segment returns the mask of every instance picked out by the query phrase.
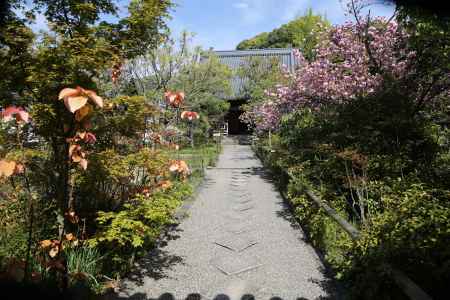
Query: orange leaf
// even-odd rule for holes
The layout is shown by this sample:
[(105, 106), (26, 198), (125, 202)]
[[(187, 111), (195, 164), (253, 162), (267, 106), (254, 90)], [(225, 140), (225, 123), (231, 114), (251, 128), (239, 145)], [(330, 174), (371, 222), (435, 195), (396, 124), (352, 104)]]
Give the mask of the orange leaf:
[(16, 162), (12, 161), (0, 160), (0, 177), (9, 177), (14, 174), (14, 172), (16, 168)]
[(85, 90), (86, 95), (92, 100), (93, 100), (94, 103), (101, 108), (103, 107), (103, 101), (102, 97), (98, 96), (94, 91), (89, 90)]
[(49, 256), (53, 258), (56, 257), (56, 256), (58, 253), (59, 252), (59, 248), (57, 247), (53, 247), (49, 252)]
[(70, 145), (69, 150), (69, 156), (71, 156), (75, 153), (74, 152), (79, 150), (80, 146), (76, 144), (72, 144), (74, 145)]
[(84, 138), (84, 142), (92, 144), (96, 142), (97, 140), (95, 135), (89, 132), (87, 132)]
[(85, 106), (88, 100), (88, 97), (84, 96), (76, 96), (70, 97), (70, 96), (64, 98), (64, 103), (66, 107), (69, 111), (73, 113), (84, 106)]
[(178, 171), (179, 167), (179, 165), (175, 163), (173, 164), (171, 164), (169, 168), (170, 171), (173, 172)]
[(76, 111), (75, 118), (78, 122), (79, 122), (85, 118), (92, 110), (90, 105), (89, 104), (84, 106), (83, 107)]
[(183, 111), (181, 114), (181, 118), (184, 119), (189, 119), (187, 120), (192, 121), (194, 119), (198, 119), (199, 117), (198, 113), (197, 112), (187, 111)]
[(182, 160), (179, 162), (179, 164), (181, 169), (184, 170), (188, 170), (188, 166), (186, 162)]
[(15, 166), (14, 174), (20, 174), (24, 173), (25, 169), (24, 165), (20, 163), (16, 163), (16, 168)]
[(80, 95), (80, 90), (78, 89), (69, 88), (65, 88), (61, 90), (58, 97), (58, 100), (60, 100), (66, 97), (71, 97), (75, 96)]
[(77, 136), (81, 139), (84, 139), (86, 135), (86, 132), (77, 132)]
[(178, 107), (183, 103), (185, 96), (186, 95), (182, 92), (176, 92), (168, 91), (164, 93), (166, 100), (170, 105), (174, 107)]
[(80, 160), (80, 165), (83, 169), (84, 170), (88, 169), (87, 168), (88, 162), (87, 160), (83, 158), (83, 159)]
[(168, 180), (164, 180), (164, 181), (159, 182), (158, 186), (162, 188), (163, 189), (167, 189), (171, 187), (172, 186), (172, 182)]
[(16, 116), (16, 120), (19, 122), (24, 121), (22, 122), (28, 123), (29, 119), (29, 113), (23, 110), (20, 110)]
[(75, 155), (74, 153), (71, 157), (73, 162), (77, 163), (81, 162), (82, 158), (83, 159), (77, 152)]
[(41, 248), (45, 248), (44, 249), (49, 247), (53, 245), (52, 241), (50, 240), (44, 240), (39, 242)]
[(74, 233), (69, 233), (65, 235), (66, 240), (71, 241), (76, 239), (74, 235), (72, 234)]

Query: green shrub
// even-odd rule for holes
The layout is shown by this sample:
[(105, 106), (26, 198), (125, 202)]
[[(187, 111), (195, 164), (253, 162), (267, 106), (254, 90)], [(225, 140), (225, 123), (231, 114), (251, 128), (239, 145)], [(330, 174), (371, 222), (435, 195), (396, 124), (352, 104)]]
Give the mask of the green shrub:
[[(366, 207), (370, 211), (364, 224), (358, 216), (359, 210), (352, 210), (350, 198), (350, 187), (346, 185), (345, 173), (342, 158), (333, 153), (333, 147), (318, 147), (313, 150), (305, 149), (307, 153), (302, 153), (298, 149), (287, 151), (282, 141), (272, 140), (272, 147), (276, 151), (269, 151), (266, 139), (256, 145), (256, 151), (266, 166), (280, 178), (290, 174), (287, 194), (294, 207), (296, 216), (306, 231), (313, 245), (324, 254), (327, 263), (334, 271), (336, 278), (342, 280), (353, 299), (403, 299), (405, 296), (390, 277), (391, 271), (389, 264), (404, 272), (416, 283), (437, 299), (448, 290), (447, 284), (450, 278), (450, 191), (442, 188), (433, 188), (422, 182), (421, 177), (413, 173), (394, 179), (386, 177), (384, 181), (365, 178), (367, 193), (364, 199)], [(303, 193), (305, 185), (310, 188), (341, 215), (362, 232), (359, 240), (353, 242), (347, 233)], [(388, 164), (388, 160), (382, 156), (375, 157), (371, 156), (368, 163), (369, 169), (378, 163)]]
[(128, 271), (137, 255), (141, 255), (152, 246), (165, 226), (166, 226), (174, 221), (172, 216), (175, 209), (181, 204), (182, 200), (189, 196), (192, 192), (190, 185), (186, 183), (177, 183), (172, 187), (163, 191), (159, 191), (149, 196), (138, 194), (131, 202), (124, 205), (122, 209), (116, 212), (99, 212), (97, 220), (98, 228), (95, 236), (88, 241), (91, 247), (99, 247), (105, 255), (108, 262), (105, 271), (116, 275)]
[(450, 280), (450, 206), (448, 202), (450, 192), (430, 189), (420, 184), (413, 184), (401, 180), (390, 185), (379, 185), (379, 190), (384, 211), (372, 217), (370, 226), (363, 229), (361, 237), (354, 245), (352, 249), (352, 264), (348, 271), (349, 280), (357, 282), (357, 285), (353, 285), (354, 294), (360, 296), (367, 295), (386, 299), (388, 289), (386, 277), (390, 270), (384, 270), (382, 264), (386, 262), (401, 270), (432, 295), (443, 295)]

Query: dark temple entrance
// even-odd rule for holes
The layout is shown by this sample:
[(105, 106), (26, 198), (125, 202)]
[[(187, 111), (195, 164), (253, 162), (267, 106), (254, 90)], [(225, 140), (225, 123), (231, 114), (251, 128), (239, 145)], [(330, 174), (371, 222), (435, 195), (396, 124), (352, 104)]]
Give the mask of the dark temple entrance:
[[(271, 71), (274, 59), (279, 62), (279, 67), (283, 66), (293, 71), (299, 63), (293, 48), (286, 48), (284, 49), (256, 49), (242, 50), (220, 51), (213, 51), (218, 58), (220, 63), (225, 64), (231, 71), (238, 71), (242, 67), (251, 67), (251, 60), (256, 59), (267, 63), (257, 64), (261, 67), (267, 66), (267, 72)], [(222, 94), (224, 101), (228, 101), (231, 107), (224, 120), (228, 123), (228, 134), (247, 134), (251, 133), (247, 126), (238, 119), (242, 112), (241, 106), (246, 103), (250, 94), (248, 88), (249, 78), (244, 75), (240, 75), (240, 72), (233, 72), (234, 74), (230, 79), (231, 93), (228, 95)]]
[(240, 120), (239, 118), (243, 111), (241, 107), (241, 105), (245, 104), (247, 102), (244, 100), (232, 100), (228, 102), (230, 103), (230, 108), (225, 118), (225, 119), (228, 123), (228, 133), (232, 135), (246, 134), (250, 133), (249, 132), (247, 125)]

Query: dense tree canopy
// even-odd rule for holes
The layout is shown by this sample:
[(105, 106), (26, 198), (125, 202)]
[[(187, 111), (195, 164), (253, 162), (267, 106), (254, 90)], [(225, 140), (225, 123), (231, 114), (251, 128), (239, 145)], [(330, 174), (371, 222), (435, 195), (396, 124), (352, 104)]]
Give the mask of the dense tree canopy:
[(323, 31), (331, 25), (324, 16), (315, 15), (310, 8), (305, 15), (301, 16), (290, 22), (281, 26), (280, 28), (275, 29), (269, 33), (264, 32), (250, 39), (242, 41), (237, 47), (238, 50), (250, 49), (273, 48), (299, 48), (304, 54), (308, 58), (312, 56), (312, 50), (316, 45), (320, 39), (320, 36)]

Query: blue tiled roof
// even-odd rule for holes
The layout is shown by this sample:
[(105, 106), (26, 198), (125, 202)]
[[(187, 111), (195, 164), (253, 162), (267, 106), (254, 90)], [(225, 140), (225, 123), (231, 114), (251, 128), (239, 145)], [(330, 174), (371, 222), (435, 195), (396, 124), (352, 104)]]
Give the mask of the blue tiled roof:
[[(280, 61), (280, 66), (283, 65), (287, 68), (292, 71), (298, 63), (293, 54), (293, 49), (290, 48), (286, 49), (259, 49), (243, 50), (221, 51), (212, 51), (218, 58), (220, 62), (228, 66), (233, 71), (237, 71), (239, 67), (247, 63), (249, 58), (257, 57), (271, 59), (276, 58)], [(232, 95), (225, 98), (229, 100), (242, 99), (246, 97), (243, 94), (243, 88), (245, 83), (245, 79), (238, 76), (234, 76), (231, 81), (232, 91)]]

